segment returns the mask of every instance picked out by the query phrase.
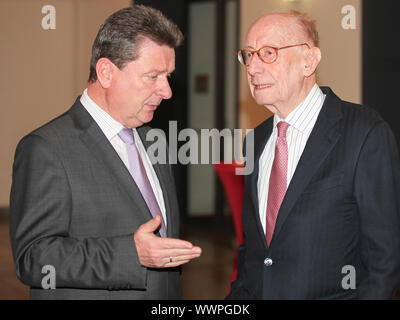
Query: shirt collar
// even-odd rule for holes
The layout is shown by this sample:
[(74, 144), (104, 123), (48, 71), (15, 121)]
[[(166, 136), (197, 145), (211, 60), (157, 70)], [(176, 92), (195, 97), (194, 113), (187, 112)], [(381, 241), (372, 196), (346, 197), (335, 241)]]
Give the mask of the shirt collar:
[(307, 132), (312, 130), (312, 125), (310, 128), (310, 123), (314, 124), (308, 120), (317, 116), (323, 103), (325, 96), (322, 91), (316, 83), (314, 85), (304, 100), (284, 119), (281, 119), (278, 115), (274, 115), (273, 123), (275, 128), (278, 122), (284, 121), (290, 124), (290, 126), (298, 130), (303, 133)]
[(125, 127), (111, 116), (104, 110), (93, 101), (89, 96), (86, 89), (85, 89), (80, 99), (81, 103), (93, 118), (100, 127), (103, 132), (106, 136), (109, 141)]

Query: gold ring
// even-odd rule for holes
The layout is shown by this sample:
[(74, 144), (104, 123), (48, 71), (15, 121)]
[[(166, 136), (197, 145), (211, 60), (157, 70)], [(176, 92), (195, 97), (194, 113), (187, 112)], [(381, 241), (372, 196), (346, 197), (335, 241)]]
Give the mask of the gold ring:
[(168, 262), (172, 263), (172, 256), (169, 257), (170, 261)]

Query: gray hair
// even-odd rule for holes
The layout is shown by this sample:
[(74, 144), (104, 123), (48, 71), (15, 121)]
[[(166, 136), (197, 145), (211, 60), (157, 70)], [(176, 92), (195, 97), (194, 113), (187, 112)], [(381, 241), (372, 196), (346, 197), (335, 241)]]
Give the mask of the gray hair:
[(89, 82), (94, 82), (97, 80), (96, 67), (97, 61), (101, 58), (105, 57), (114, 63), (119, 69), (123, 69), (126, 64), (137, 59), (141, 41), (146, 38), (150, 39), (160, 45), (166, 45), (172, 48), (178, 47), (183, 42), (183, 36), (177, 25), (163, 15), (159, 10), (143, 5), (133, 5), (133, 6), (119, 10), (108, 17), (101, 26), (92, 47), (92, 55), (90, 63), (90, 69)]

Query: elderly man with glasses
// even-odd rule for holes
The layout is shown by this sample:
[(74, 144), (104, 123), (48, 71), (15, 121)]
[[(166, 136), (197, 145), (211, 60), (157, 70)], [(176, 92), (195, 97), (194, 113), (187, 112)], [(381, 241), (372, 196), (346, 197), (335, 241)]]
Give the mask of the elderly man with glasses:
[(248, 82), (252, 95), (257, 103), (266, 107), (274, 114), (255, 129), (254, 144), (255, 163), (253, 172), (246, 177), (243, 210), (243, 226), (245, 241), (239, 248), (238, 278), (232, 285), (228, 299), (388, 299), (394, 297), (400, 281), (400, 162), (396, 141), (387, 123), (371, 108), (343, 101), (328, 87), (319, 87), (316, 83), (316, 70), (321, 58), (318, 35), (314, 22), (305, 15), (297, 12), (268, 14), (258, 19), (249, 29), (244, 49), (238, 51), (238, 61), (246, 67)]

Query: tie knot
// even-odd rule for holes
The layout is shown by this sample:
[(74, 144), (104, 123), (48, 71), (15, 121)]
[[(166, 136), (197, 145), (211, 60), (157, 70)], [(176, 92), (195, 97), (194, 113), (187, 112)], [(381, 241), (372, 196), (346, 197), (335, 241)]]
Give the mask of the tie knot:
[(288, 122), (281, 121), (277, 124), (278, 130), (278, 137), (282, 137), (286, 138), (286, 133), (290, 124), (286, 123)]
[(134, 137), (132, 129), (128, 128), (123, 128), (118, 134), (118, 135), (122, 140), (124, 143), (129, 144), (133, 144), (134, 142)]

